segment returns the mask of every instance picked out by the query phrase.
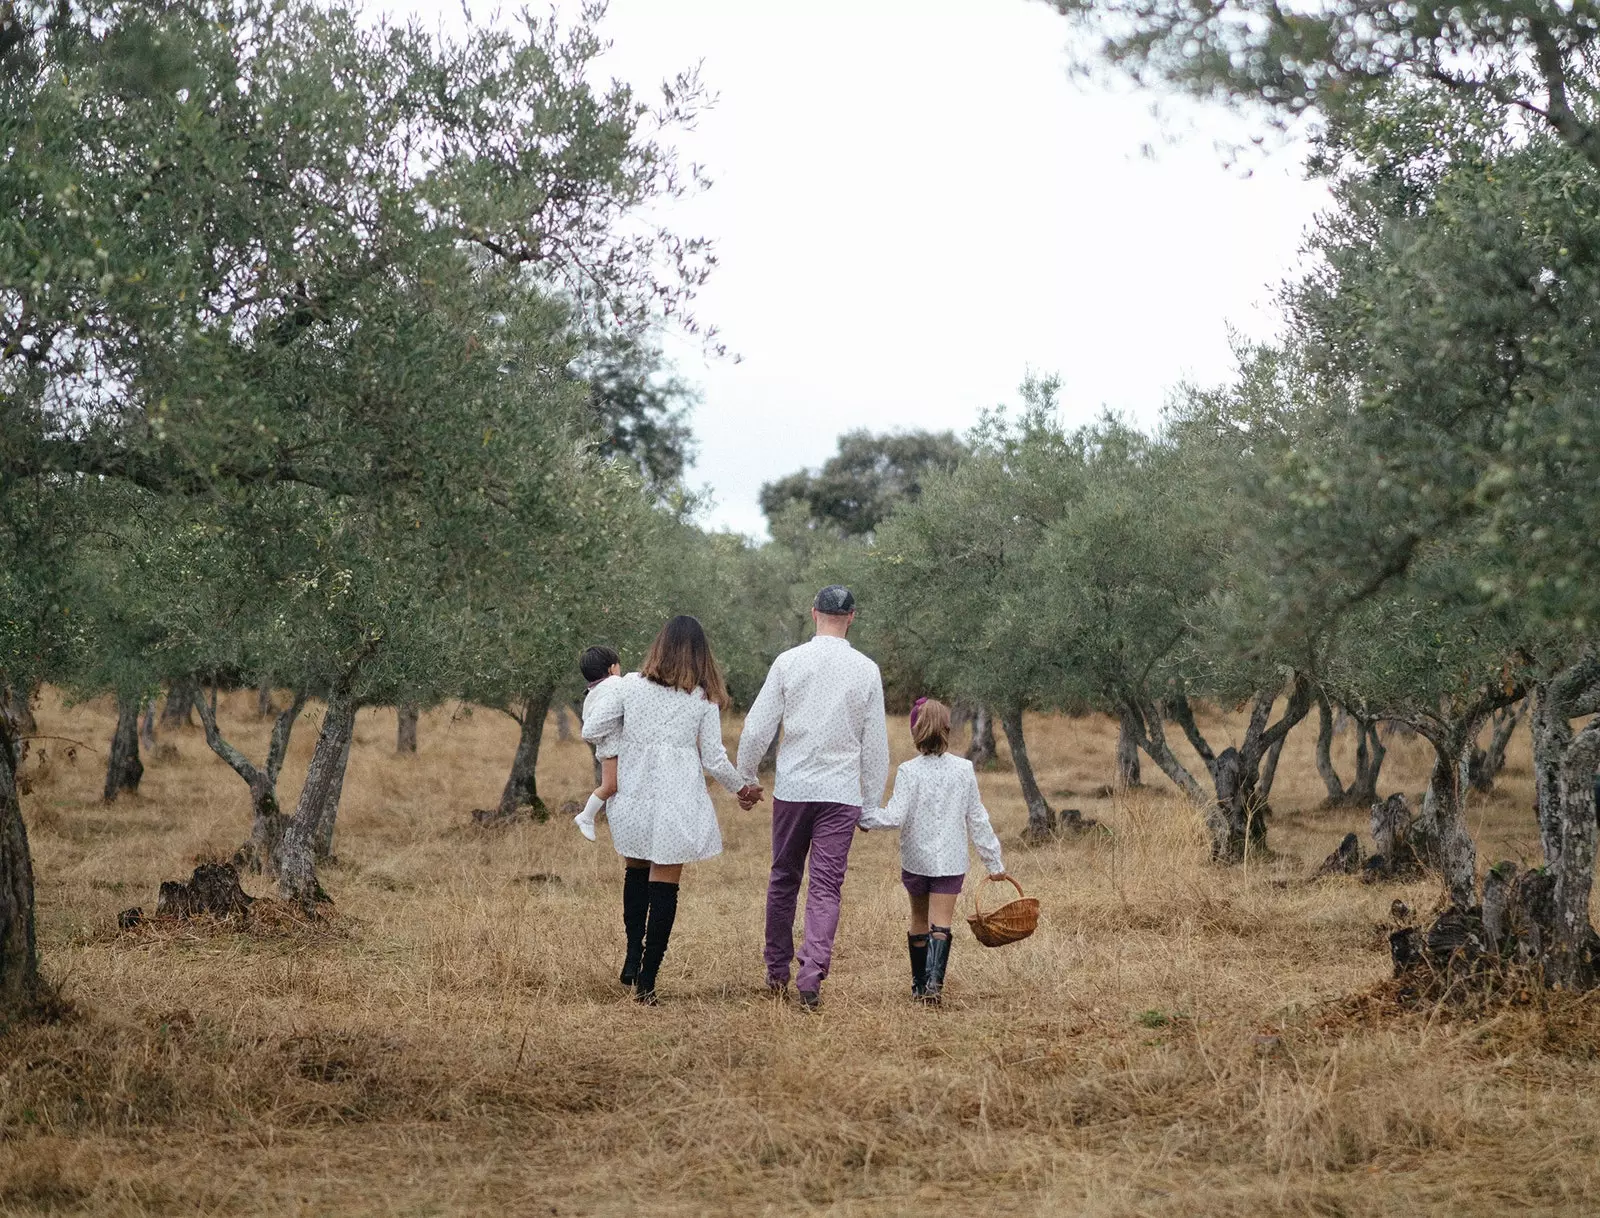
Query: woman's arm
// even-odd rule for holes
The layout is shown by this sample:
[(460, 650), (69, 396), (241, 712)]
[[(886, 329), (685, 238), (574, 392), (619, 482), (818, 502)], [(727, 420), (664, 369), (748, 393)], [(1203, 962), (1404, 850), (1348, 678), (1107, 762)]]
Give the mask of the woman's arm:
[(969, 786), (965, 816), (969, 835), (990, 875), (999, 875), (1005, 873), (1000, 844), (982, 800), (975, 772), (968, 771)]
[(721, 735), (720, 708), (714, 703), (707, 701), (703, 709), (698, 734), (698, 746), (703, 768), (730, 792), (736, 794), (747, 786), (745, 781), (729, 760)]

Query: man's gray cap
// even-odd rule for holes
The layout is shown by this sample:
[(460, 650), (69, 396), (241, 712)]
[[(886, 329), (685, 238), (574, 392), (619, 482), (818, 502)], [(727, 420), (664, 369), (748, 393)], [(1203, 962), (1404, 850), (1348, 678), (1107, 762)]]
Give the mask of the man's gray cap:
[(853, 595), (849, 589), (842, 585), (830, 585), (819, 591), (814, 601), (814, 608), (820, 613), (832, 615), (845, 615), (854, 611), (855, 603)]

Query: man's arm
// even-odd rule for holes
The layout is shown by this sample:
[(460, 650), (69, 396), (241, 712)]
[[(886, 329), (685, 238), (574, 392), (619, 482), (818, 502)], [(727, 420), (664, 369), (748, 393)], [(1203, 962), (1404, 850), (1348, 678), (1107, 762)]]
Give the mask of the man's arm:
[(760, 763), (781, 724), (784, 702), (781, 662), (775, 662), (769, 671), (768, 677), (746, 717), (737, 752), (736, 767), (747, 784), (754, 783)]
[(888, 779), (890, 759), (881, 676), (874, 666), (863, 722), (861, 744), (861, 767), (863, 807), (881, 807), (883, 793)]

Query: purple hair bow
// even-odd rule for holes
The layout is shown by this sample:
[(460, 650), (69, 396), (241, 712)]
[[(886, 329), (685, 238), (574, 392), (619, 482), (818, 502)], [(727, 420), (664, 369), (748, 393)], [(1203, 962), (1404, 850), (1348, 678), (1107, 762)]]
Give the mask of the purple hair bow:
[(929, 699), (925, 696), (916, 699), (912, 706), (910, 713), (910, 727), (914, 730), (916, 726), (919, 711)]

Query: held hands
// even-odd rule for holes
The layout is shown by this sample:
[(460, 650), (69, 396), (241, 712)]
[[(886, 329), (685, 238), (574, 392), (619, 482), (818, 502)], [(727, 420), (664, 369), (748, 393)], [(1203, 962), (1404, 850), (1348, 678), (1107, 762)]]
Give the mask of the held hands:
[(736, 794), (739, 803), (742, 810), (748, 811), (752, 809), (756, 803), (760, 802), (764, 795), (764, 789), (758, 784), (750, 783), (739, 790)]

